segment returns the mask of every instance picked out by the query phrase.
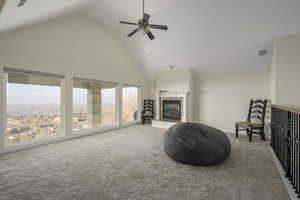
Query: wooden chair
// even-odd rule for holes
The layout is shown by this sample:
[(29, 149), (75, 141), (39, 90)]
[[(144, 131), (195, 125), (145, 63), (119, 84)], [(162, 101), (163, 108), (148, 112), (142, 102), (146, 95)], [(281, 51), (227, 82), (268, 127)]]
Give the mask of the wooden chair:
[(144, 105), (141, 117), (142, 119), (142, 124), (144, 124), (147, 120), (152, 122), (152, 121), (154, 118), (154, 100), (152, 99), (144, 99)]
[(267, 104), (267, 100), (251, 100), (248, 115), (247, 122), (238, 122), (235, 124), (236, 130), (236, 137), (238, 137), (239, 130), (240, 131), (246, 131), (248, 136), (249, 136), (249, 142), (252, 142), (252, 134), (259, 134), (262, 140), (266, 140), (264, 129), (265, 121), (265, 117)]

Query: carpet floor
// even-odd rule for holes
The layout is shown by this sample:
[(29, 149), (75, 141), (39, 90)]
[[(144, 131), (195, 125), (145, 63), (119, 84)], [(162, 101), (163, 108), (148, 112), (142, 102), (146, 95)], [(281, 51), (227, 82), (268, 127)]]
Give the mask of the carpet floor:
[(0, 155), (0, 200), (7, 200), (144, 200), (270, 200), (288, 200), (288, 195), (266, 144), (259, 141), (257, 137), (252, 144), (248, 142), (246, 137), (235, 138), (229, 134), (232, 145), (232, 153), (230, 158), (220, 165), (209, 167), (199, 167), (180, 164), (175, 162), (167, 157), (163, 150), (162, 137), (165, 130), (138, 125), (105, 133), (43, 146), (18, 152)]

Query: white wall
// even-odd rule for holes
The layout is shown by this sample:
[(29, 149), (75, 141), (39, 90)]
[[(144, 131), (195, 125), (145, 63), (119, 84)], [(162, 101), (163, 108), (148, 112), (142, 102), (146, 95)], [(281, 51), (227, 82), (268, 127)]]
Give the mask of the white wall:
[(115, 81), (127, 83), (140, 84), (145, 85), (144, 76), (139, 68), (132, 60), (129, 56), (126, 49), (122, 45), (117, 36), (110, 30), (100, 25), (83, 15), (76, 14), (73, 15), (45, 22), (13, 32), (8, 33), (0, 36), (0, 66), (5, 66), (21, 68), (40, 71), (94, 79), (99, 80)]
[(156, 99), (157, 89), (157, 84), (156, 80), (148, 80), (147, 82), (149, 94), (148, 93), (149, 98)]
[(149, 92), (150, 90), (150, 95), (153, 95), (153, 87), (155, 87), (155, 92), (156, 90), (155, 96), (152, 98), (156, 99), (158, 96), (160, 91), (177, 92), (189, 92), (188, 100), (187, 113), (187, 120), (189, 121), (193, 121), (194, 119), (194, 77), (191, 70), (192, 69), (186, 68), (182, 69), (176, 69), (172, 70), (162, 71), (157, 74), (156, 84), (154, 84), (150, 85)]
[(235, 131), (234, 124), (239, 121), (245, 121), (247, 118), (250, 100), (259, 98), (264, 99), (269, 99), (270, 91), (269, 71), (265, 71), (267, 72), (224, 75), (210, 76), (203, 76), (198, 78), (196, 86), (196, 91), (197, 89), (195, 100), (198, 106), (194, 109), (198, 111), (196, 115), (198, 121), (215, 127), (224, 131), (232, 132)]
[(281, 38), (278, 39), (273, 42), (273, 55), (271, 75), (271, 91), (273, 103), (278, 104), (300, 105), (300, 94), (299, 90), (300, 80), (299, 76), (300, 74), (300, 34), (296, 34), (298, 35), (294, 35)]
[[(148, 96), (148, 88), (143, 74), (139, 67), (135, 64), (118, 38), (113, 32), (85, 16), (78, 14), (73, 15), (40, 23), (20, 30), (0, 35), (0, 72), (2, 72), (4, 67), (10, 67), (65, 75), (65, 91), (64, 102), (72, 102), (72, 78), (77, 77), (89, 79), (109, 81), (139, 85), (141, 86), (142, 97)], [(72, 103), (67, 103), (63, 109), (66, 114), (66, 137), (58, 139), (60, 140), (74, 137), (71, 134), (72, 130), (70, 126), (72, 122)], [(0, 153), (4, 151), (2, 148), (4, 142), (0, 140)], [(2, 130), (0, 134), (4, 133), (2, 122), (0, 125)], [(0, 85), (3, 80), (3, 76), (0, 76)], [(1, 105), (4, 97), (0, 97)], [(4, 88), (0, 87), (1, 95)], [(0, 106), (1, 114), (4, 108)], [(0, 119), (4, 118), (0, 113)], [(11, 151), (7, 147), (5, 151)], [(43, 143), (50, 143), (50, 140)]]
[(171, 92), (188, 92), (190, 89), (190, 80), (192, 77), (191, 70), (189, 69), (175, 69), (177, 70), (172, 70), (162, 71), (157, 74), (157, 90), (159, 91), (163, 91), (165, 90)]

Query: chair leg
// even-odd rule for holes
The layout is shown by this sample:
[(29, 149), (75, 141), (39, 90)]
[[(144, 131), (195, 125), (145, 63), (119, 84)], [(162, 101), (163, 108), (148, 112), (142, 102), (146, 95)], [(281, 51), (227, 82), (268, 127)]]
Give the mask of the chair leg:
[(263, 130), (260, 134), (261, 140), (266, 141), (265, 132)]
[(249, 142), (252, 142), (252, 128), (250, 128), (249, 133)]
[(238, 138), (239, 137), (238, 134), (239, 130), (237, 125), (236, 128), (236, 137)]

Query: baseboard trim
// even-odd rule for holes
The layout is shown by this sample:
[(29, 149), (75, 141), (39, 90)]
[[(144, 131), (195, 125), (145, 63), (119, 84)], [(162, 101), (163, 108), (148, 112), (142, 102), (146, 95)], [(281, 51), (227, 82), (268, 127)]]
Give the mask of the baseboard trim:
[(294, 190), (293, 187), (287, 178), (286, 178), (284, 169), (282, 167), (279, 160), (278, 159), (272, 147), (270, 146), (268, 147), (274, 162), (280, 174), (282, 181), (284, 184), (288, 192), (290, 200), (299, 200), (299, 197), (298, 199), (297, 195)]
[(177, 123), (179, 122), (160, 121), (161, 120), (152, 120), (152, 127), (157, 128), (167, 129), (176, 124)]

